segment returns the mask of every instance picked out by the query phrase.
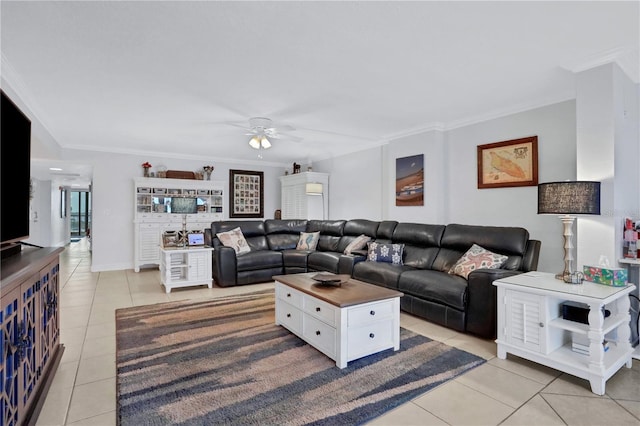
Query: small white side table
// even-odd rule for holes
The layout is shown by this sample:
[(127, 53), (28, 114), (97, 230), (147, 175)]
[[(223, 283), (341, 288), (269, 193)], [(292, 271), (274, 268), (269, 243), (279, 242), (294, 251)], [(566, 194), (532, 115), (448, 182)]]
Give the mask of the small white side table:
[[(499, 358), (506, 359), (507, 352), (590, 381), (592, 393), (604, 395), (606, 381), (624, 365), (628, 368), (632, 367), (630, 336), (629, 294), (637, 287), (633, 285), (614, 287), (587, 282), (580, 284), (568, 284), (556, 279), (552, 273), (531, 272), (493, 281), (498, 291), (498, 308), (497, 353)], [(568, 301), (584, 303), (589, 305), (588, 324), (562, 319), (562, 304)], [(574, 334), (588, 337), (589, 343), (589, 356), (572, 351), (572, 339)], [(610, 342), (609, 350), (605, 351), (602, 344), (603, 340)], [(605, 319), (603, 312), (605, 306), (612, 314)]]
[(161, 281), (165, 288), (166, 293), (170, 293), (171, 289), (191, 286), (206, 285), (212, 289), (212, 254), (213, 248), (209, 247), (186, 247), (184, 248), (161, 248), (160, 271)]

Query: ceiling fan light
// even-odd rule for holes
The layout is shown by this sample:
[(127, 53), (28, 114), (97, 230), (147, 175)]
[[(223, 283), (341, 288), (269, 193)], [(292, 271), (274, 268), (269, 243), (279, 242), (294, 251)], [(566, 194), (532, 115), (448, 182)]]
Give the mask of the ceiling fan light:
[(261, 139), (261, 144), (263, 148), (263, 149), (267, 149), (271, 147), (272, 146), (269, 140), (264, 136)]
[(258, 136), (254, 136), (250, 139), (249, 144), (250, 146), (255, 149), (260, 149), (260, 139)]

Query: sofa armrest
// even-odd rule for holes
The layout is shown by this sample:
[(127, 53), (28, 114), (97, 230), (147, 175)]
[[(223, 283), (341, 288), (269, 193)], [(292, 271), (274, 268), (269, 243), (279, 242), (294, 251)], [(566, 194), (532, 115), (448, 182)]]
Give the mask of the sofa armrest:
[(484, 338), (491, 339), (496, 339), (497, 323), (497, 288), (492, 284), (495, 280), (511, 276), (521, 274), (522, 271), (498, 269), (479, 269), (470, 273), (468, 277), (466, 331)]
[(529, 240), (527, 245), (527, 249), (523, 258), (523, 264), (520, 269), (526, 272), (532, 271), (536, 271), (539, 259), (539, 255), (541, 247), (541, 241), (537, 240)]
[(237, 259), (235, 250), (231, 247), (219, 246), (213, 250), (212, 265), (213, 277), (217, 285), (223, 287), (236, 286)]
[(353, 269), (356, 263), (366, 260), (366, 256), (360, 255), (353, 254), (349, 255), (341, 255), (339, 259), (338, 268), (338, 274), (346, 274), (352, 277)]

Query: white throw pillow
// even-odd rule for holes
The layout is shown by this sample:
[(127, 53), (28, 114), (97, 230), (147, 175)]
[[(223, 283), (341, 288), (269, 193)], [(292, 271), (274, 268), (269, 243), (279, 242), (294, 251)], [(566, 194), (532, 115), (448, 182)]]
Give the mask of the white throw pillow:
[(300, 233), (300, 237), (296, 249), (299, 250), (316, 250), (317, 245), (319, 240), (320, 232), (314, 232), (310, 233), (302, 232)]
[(242, 254), (250, 251), (250, 248), (239, 226), (229, 231), (215, 234), (224, 246), (233, 248), (236, 252), (236, 254)]
[(463, 255), (449, 271), (449, 274), (455, 274), (467, 279), (469, 274), (473, 271), (479, 269), (496, 269), (501, 267), (505, 263), (508, 258), (508, 256), (497, 254), (485, 249), (479, 245), (473, 244), (471, 248)]
[(359, 250), (364, 248), (371, 239), (371, 237), (369, 237), (363, 234), (359, 235), (361, 236), (356, 237), (352, 242), (348, 244), (344, 251), (344, 254), (349, 255), (355, 250)]

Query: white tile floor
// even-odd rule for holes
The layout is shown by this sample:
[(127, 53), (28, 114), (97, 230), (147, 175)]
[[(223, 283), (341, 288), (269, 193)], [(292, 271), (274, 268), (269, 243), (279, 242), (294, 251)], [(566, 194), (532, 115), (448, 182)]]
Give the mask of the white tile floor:
[[(427, 393), (373, 421), (372, 425), (624, 425), (640, 425), (640, 361), (634, 360), (632, 369), (623, 368), (606, 383), (607, 394), (601, 397), (590, 392), (588, 382), (511, 356), (506, 360), (497, 359), (495, 342), (479, 339), (438, 326), (402, 313), (401, 323), (403, 327), (478, 355), (488, 360), (485, 364)], [(38, 420), (37, 425), (116, 425), (115, 376), (115, 310), (119, 308), (185, 299), (214, 297), (263, 289), (273, 284), (209, 289), (204, 287), (176, 290), (167, 295), (160, 283), (158, 270), (146, 270), (136, 273), (132, 270), (97, 273), (90, 273), (90, 255), (84, 239), (68, 246), (61, 258), (61, 317), (62, 341), (66, 349)]]

